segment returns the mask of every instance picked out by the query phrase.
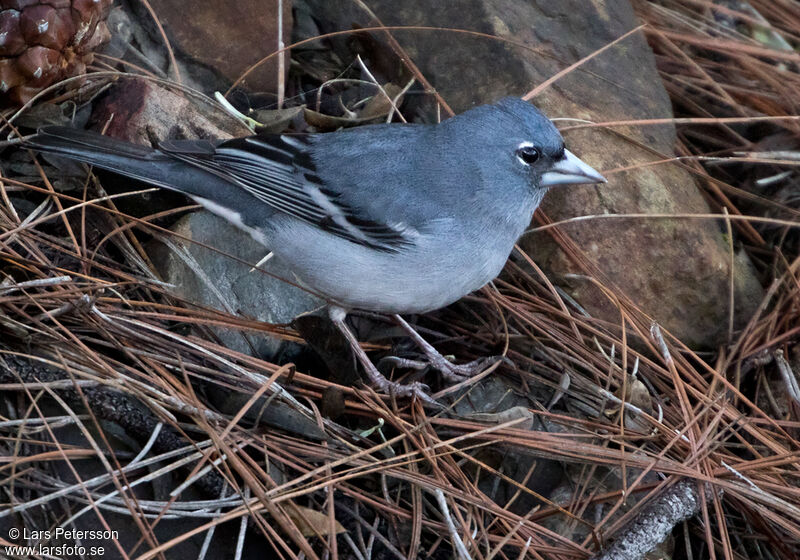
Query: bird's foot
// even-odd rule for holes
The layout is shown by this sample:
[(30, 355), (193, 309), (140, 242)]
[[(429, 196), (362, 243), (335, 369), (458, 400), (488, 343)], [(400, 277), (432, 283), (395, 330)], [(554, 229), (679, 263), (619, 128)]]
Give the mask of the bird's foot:
[(367, 369), (367, 374), (372, 385), (384, 393), (398, 397), (404, 397), (417, 398), (425, 404), (439, 409), (443, 406), (430, 396), (430, 389), (426, 384), (419, 382), (413, 382), (404, 384), (389, 380), (385, 377), (373, 367)]
[[(428, 366), (441, 372), (445, 379), (453, 383), (462, 382), (484, 371), (499, 360), (511, 362), (505, 356), (493, 356), (486, 358), (481, 358), (466, 364), (454, 364), (440, 353), (399, 315), (393, 315), (394, 320), (402, 327), (427, 358), (428, 362), (418, 362), (411, 360), (393, 359), (402, 361), (405, 367), (412, 367), (412, 369), (423, 369)], [(399, 361), (394, 363), (401, 365)]]
[(407, 368), (420, 371), (429, 368), (439, 371), (445, 379), (453, 383), (461, 382), (481, 373), (496, 362), (507, 359), (501, 356), (493, 356), (485, 358), (481, 358), (465, 364), (454, 364), (437, 352), (428, 355), (429, 361), (423, 361), (401, 358), (392, 356), (381, 359), (381, 363), (389, 363), (397, 367)]
[(345, 310), (332, 306), (328, 309), (332, 321), (344, 336), (348, 342), (357, 359), (364, 369), (371, 384), (382, 392), (399, 397), (416, 397), (424, 404), (440, 410), (443, 406), (430, 396), (430, 390), (428, 386), (419, 382), (414, 382), (407, 384), (403, 384), (389, 380), (379, 372), (359, 344), (356, 338), (344, 322)]

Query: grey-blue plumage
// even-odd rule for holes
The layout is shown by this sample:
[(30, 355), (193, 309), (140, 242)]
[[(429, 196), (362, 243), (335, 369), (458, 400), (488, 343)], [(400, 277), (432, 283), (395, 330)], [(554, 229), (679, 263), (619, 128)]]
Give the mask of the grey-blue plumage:
[(563, 139), (551, 121), (530, 104), (514, 97), (483, 105), (435, 125), (413, 124), (386, 124), (366, 126), (324, 134), (257, 135), (225, 141), (179, 140), (161, 142), (157, 148), (138, 146), (89, 132), (60, 127), (45, 127), (26, 141), (30, 148), (75, 159), (187, 195), (247, 231), (288, 265), (301, 282), (342, 309), (357, 308), (393, 314), (423, 312), (440, 308), (483, 286), (498, 274), (548, 189), (557, 184), (605, 182), (602, 176), (565, 149)]
[[(290, 135), (263, 135), (225, 141), (193, 140), (164, 141), (153, 149), (70, 128), (47, 127), (27, 141), (32, 148), (69, 157), (185, 194), (250, 232), (286, 263), (308, 287), (344, 307), (391, 313), (418, 313), (442, 307), (487, 283), (498, 274), (550, 185), (560, 182), (595, 182), (603, 179), (564, 150), (563, 139), (550, 120), (526, 102), (510, 97), (492, 105), (480, 106), (437, 125), (407, 124), (372, 125), (326, 134)], [(528, 164), (520, 154), (526, 146), (538, 152), (538, 160)]]

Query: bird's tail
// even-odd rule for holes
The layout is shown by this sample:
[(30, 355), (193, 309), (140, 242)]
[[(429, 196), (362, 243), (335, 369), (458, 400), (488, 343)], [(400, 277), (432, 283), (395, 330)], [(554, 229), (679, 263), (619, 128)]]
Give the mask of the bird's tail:
[(161, 187), (179, 191), (190, 195), (199, 195), (192, 186), (196, 178), (191, 176), (197, 173), (205, 174), (199, 170), (190, 170), (188, 166), (166, 155), (159, 150), (108, 137), (94, 132), (59, 126), (48, 126), (39, 129), (38, 133), (26, 139), (23, 145), (37, 151), (52, 154), (83, 162)]

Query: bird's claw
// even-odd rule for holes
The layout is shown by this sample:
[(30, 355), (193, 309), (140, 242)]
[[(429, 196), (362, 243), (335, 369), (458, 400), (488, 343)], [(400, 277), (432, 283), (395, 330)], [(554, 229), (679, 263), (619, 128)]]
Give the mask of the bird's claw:
[(461, 382), (481, 373), (498, 361), (503, 361), (513, 365), (507, 357), (503, 356), (494, 356), (478, 359), (465, 364), (454, 364), (448, 360), (443, 356), (432, 356), (429, 362), (414, 360), (392, 356), (386, 357), (381, 360), (381, 364), (388, 363), (397, 367), (412, 369), (420, 371), (430, 367), (439, 371), (445, 379), (451, 382)]
[(413, 382), (406, 384), (386, 380), (379, 388), (385, 392), (396, 397), (401, 397), (418, 398), (422, 403), (438, 409), (443, 406), (430, 396), (430, 389), (428, 385), (420, 382)]
[(418, 398), (422, 402), (433, 407), (440, 408), (443, 406), (430, 396), (430, 389), (428, 385), (420, 382), (413, 382), (408, 384), (393, 383), (394, 387), (390, 387), (389, 391), (398, 396), (402, 396), (414, 398)]
[(442, 408), (442, 405), (430, 396), (430, 389), (428, 385), (417, 381), (405, 384), (389, 380), (376, 370), (369, 376), (373, 385), (380, 391), (398, 398), (408, 397), (413, 398), (417, 398), (425, 404), (437, 408)]
[(486, 370), (490, 366), (503, 359), (503, 356), (490, 356), (492, 357), (481, 358), (465, 364), (453, 364), (448, 361), (437, 367), (444, 377), (451, 381), (458, 382), (466, 380), (479, 374)]
[(428, 362), (398, 357), (399, 356), (387, 356), (382, 358), (378, 363), (379, 370), (381, 366), (388, 365), (393, 367), (416, 370), (417, 371), (423, 371), (431, 366)]

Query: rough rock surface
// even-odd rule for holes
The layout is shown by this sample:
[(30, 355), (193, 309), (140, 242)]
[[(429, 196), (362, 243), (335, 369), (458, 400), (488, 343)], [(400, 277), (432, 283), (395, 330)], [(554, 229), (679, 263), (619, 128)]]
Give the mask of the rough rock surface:
[[(286, 282), (258, 271), (250, 271), (251, 267), (226, 256), (230, 255), (246, 262), (255, 264), (269, 252), (266, 248), (224, 220), (206, 211), (201, 211), (184, 216), (171, 229), (177, 234), (191, 239), (193, 243), (172, 239), (171, 244), (179, 250), (163, 246), (150, 253), (164, 280), (174, 285), (176, 293), (192, 302), (268, 323), (289, 323), (299, 314), (313, 310), (323, 304), (321, 300)], [(245, 353), (249, 353), (270, 359), (293, 349), (290, 344), (275, 338), (236, 330), (214, 328), (215, 332), (226, 347)], [(277, 277), (292, 280), (291, 272), (273, 259), (260, 267)]]
[[(456, 112), (509, 95), (522, 95), (565, 68), (639, 25), (627, 0), (581, 0), (516, 2), (512, 0), (464, 0), (459, 3), (375, 0), (368, 4), (385, 25), (430, 26), (475, 30), (529, 46), (533, 51), (499, 41), (443, 31), (395, 31), (394, 36), (443, 98)], [(689, 345), (700, 347), (715, 346), (727, 337), (729, 266), (730, 256), (722, 224), (698, 220), (630, 219), (586, 221), (561, 227), (606, 279), (622, 289), (634, 303)], [(550, 116), (607, 121), (672, 117), (671, 106), (656, 70), (652, 54), (642, 35), (634, 35), (556, 82), (533, 100)], [(552, 220), (583, 215), (630, 213), (707, 213), (709, 209), (693, 176), (675, 164), (659, 165), (608, 174), (608, 185), (559, 188), (547, 195), (543, 209)], [(546, 232), (524, 236), (521, 244), (556, 282), (567, 288), (591, 314), (619, 324), (619, 312), (589, 281), (565, 280), (564, 274), (580, 271)], [(591, 165), (604, 172), (662, 158), (613, 133), (594, 128), (564, 132), (569, 148)], [(751, 265), (745, 256), (737, 257), (733, 272), (735, 281), (736, 325), (744, 325), (758, 304), (762, 292)], [(314, 12), (323, 21), (323, 31), (370, 25), (370, 16), (341, 2), (311, 1)], [(614, 129), (670, 158), (674, 153), (675, 129), (668, 125)]]
[[(175, 48), (194, 61), (211, 68), (232, 82), (252, 65), (269, 54), (278, 50), (278, 10), (279, 0), (224, 0), (213, 2), (196, 2), (188, 3), (166, 0), (151, 0), (151, 4)], [(277, 56), (250, 74), (243, 85), (251, 91), (276, 92), (279, 68)], [(292, 0), (281, 0), (283, 11), (283, 43), (289, 45), (292, 26)], [(289, 69), (288, 54), (284, 66), (284, 73)], [(187, 6), (191, 6), (191, 17), (187, 17)]]
[(140, 78), (121, 78), (119, 84), (97, 104), (92, 115), (92, 120), (98, 128), (103, 128), (107, 135), (136, 143), (148, 145), (163, 139), (208, 137), (213, 138), (225, 138), (250, 134), (249, 129), (238, 120), (223, 111), (220, 106), (203, 103), (196, 99), (191, 99)]

